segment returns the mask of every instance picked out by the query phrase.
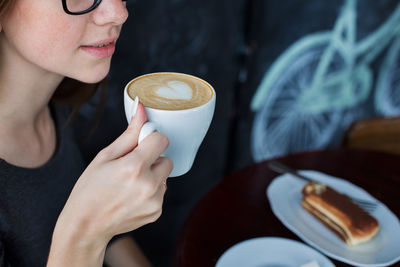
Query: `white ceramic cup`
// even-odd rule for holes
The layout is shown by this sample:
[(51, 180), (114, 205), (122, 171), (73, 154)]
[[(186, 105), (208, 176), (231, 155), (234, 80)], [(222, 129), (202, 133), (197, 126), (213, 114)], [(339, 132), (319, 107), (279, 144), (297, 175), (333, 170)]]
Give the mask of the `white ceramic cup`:
[[(163, 155), (171, 159), (174, 166), (172, 171), (170, 177), (180, 176), (188, 172), (191, 168), (198, 150), (207, 132), (212, 120), (214, 112), (216, 99), (215, 91), (210, 84), (200, 79), (204, 83), (209, 87), (212, 92), (212, 98), (206, 103), (200, 106), (194, 108), (179, 110), (165, 110), (145, 107), (148, 120), (142, 128), (139, 137), (139, 143), (148, 135), (153, 132), (157, 131), (165, 135), (169, 140), (169, 146)], [(142, 78), (153, 73), (140, 76), (132, 80), (125, 86), (124, 93), (124, 105), (126, 117), (129, 123), (136, 110), (138, 103), (128, 95), (128, 87), (137, 80)], [(195, 79), (199, 78), (193, 76)]]

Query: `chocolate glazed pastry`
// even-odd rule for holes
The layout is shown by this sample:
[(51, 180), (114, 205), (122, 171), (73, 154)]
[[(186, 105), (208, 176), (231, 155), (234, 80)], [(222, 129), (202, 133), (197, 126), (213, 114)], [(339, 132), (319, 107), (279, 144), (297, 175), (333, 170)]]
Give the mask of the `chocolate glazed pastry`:
[(343, 240), (349, 245), (353, 246), (368, 241), (378, 233), (379, 229), (379, 224), (377, 220), (356, 204), (348, 197), (325, 185), (314, 182), (309, 182), (302, 188), (303, 199), (301, 204), (304, 208)]

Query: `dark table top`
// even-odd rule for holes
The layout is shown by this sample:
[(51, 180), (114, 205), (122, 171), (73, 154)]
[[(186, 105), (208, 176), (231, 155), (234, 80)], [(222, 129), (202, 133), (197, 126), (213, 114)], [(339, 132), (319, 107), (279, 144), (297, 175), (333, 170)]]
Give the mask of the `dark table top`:
[[(225, 178), (200, 201), (188, 219), (183, 230), (177, 240), (175, 248), (174, 266), (206, 267), (215, 265), (221, 255), (232, 246), (241, 241), (257, 237), (270, 236), (288, 238), (302, 242), (298, 237), (284, 226), (273, 214), (265, 193), (267, 187), (278, 174), (267, 167), (268, 160), (260, 163), (256, 163), (234, 173)], [(396, 216), (400, 218), (400, 156), (379, 152), (359, 150), (336, 149), (338, 150), (311, 151), (287, 156), (277, 159), (281, 162), (297, 169), (311, 169), (348, 180), (354, 184), (363, 188), (376, 198), (387, 205)], [(349, 266), (341, 262), (331, 259), (336, 266)]]

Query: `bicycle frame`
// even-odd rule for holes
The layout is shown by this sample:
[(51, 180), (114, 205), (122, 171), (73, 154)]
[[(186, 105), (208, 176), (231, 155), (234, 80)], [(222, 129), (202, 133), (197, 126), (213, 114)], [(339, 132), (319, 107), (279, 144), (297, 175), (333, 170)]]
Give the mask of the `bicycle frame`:
[[(368, 66), (386, 47), (392, 40), (396, 36), (400, 33), (400, 3), (387, 21), (374, 32), (357, 43), (356, 38), (356, 0), (347, 0), (333, 29), (330, 43), (323, 53), (312, 80), (310, 88), (301, 95), (299, 102), (307, 110), (322, 112), (320, 111), (336, 108), (350, 107), (366, 99), (371, 91), (372, 78), (372, 74)], [(341, 73), (327, 75), (331, 63), (337, 52), (344, 60), (346, 65), (345, 70)], [(342, 84), (338, 89), (336, 88), (338, 84)], [(335, 92), (326, 92), (326, 90), (332, 90)]]

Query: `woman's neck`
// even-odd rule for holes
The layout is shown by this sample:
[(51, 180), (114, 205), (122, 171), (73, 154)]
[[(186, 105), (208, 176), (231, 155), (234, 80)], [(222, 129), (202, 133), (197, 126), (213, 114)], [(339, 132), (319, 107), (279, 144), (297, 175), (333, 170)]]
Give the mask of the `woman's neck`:
[(54, 73), (50, 73), (26, 61), (16, 53), (12, 51), (4, 51), (4, 44), (0, 43), (0, 123), (2, 126), (0, 129), (0, 157), (12, 164), (24, 167), (36, 167), (42, 165), (52, 156), (56, 146), (55, 126), (50, 114), (48, 106), (50, 100), (53, 94), (63, 77)]
[(34, 127), (40, 117), (46, 109), (51, 98), (58, 85), (62, 82), (63, 77), (57, 74), (48, 72), (24, 59), (18, 52), (8, 48), (7, 43), (2, 43), (0, 34), (0, 120), (2, 126), (11, 127)]
[(34, 127), (47, 108), (49, 103), (58, 83), (52, 83), (55, 85), (49, 85), (53, 82), (46, 81), (45, 78), (37, 80), (24, 78), (18, 79), (2, 79), (0, 74), (0, 121), (3, 126), (11, 128), (9, 129), (24, 127)]
[(2, 126), (0, 130), (0, 158), (15, 166), (30, 168), (35, 168), (43, 165), (51, 159), (56, 150), (56, 129), (49, 109), (48, 104), (55, 89), (49, 86), (49, 82), (44, 79), (40, 82), (32, 79), (30, 80), (24, 77), (18, 80), (14, 80), (11, 84), (12, 79), (0, 79), (0, 123)]

